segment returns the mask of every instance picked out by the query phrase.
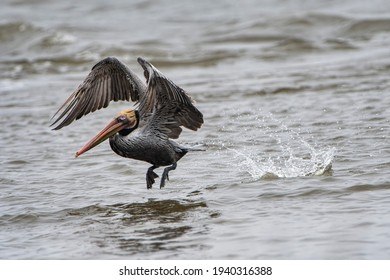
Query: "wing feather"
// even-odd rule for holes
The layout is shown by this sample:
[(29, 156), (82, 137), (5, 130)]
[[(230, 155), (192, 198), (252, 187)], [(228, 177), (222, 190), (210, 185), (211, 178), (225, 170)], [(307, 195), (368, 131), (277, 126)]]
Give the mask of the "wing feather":
[(203, 115), (193, 104), (193, 99), (180, 87), (165, 76), (151, 64), (142, 58), (138, 58), (138, 61), (143, 68), (145, 76), (147, 79), (147, 90), (145, 95), (140, 99), (139, 110), (141, 116), (152, 114), (149, 118), (144, 130), (154, 133), (159, 133), (164, 136), (170, 138), (178, 138), (182, 130), (181, 126), (182, 126), (195, 131), (203, 125)]
[(56, 130), (68, 125), (74, 121), (91, 112), (107, 107), (111, 101), (126, 100), (138, 101), (146, 90), (146, 86), (135, 74), (116, 58), (109, 57), (102, 60), (95, 65), (85, 79), (71, 95), (54, 115), (52, 119), (59, 114), (59, 116), (53, 121), (52, 125), (59, 123), (53, 130)]
[(97, 63), (92, 69), (85, 79), (70, 96), (54, 115), (53, 118), (59, 115), (54, 121), (52, 125), (59, 123), (54, 129), (56, 130), (68, 125), (74, 121), (91, 112), (107, 107), (111, 101), (126, 100), (131, 100), (138, 103), (138, 110), (142, 120), (145, 124), (143, 129), (149, 133), (158, 133), (163, 137), (174, 138), (178, 138), (182, 130), (182, 126), (192, 130), (197, 130), (203, 123), (203, 114), (194, 106), (192, 98), (180, 87), (167, 78), (151, 64), (142, 58), (138, 58), (138, 61), (143, 68), (145, 77), (147, 80), (147, 86), (129, 69), (117, 59), (113, 57), (108, 57)]

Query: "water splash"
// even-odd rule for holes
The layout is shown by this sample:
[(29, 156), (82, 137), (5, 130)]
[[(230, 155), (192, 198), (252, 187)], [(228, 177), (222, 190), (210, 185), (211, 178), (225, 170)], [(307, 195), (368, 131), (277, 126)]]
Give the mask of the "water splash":
[(292, 150), (287, 157), (280, 156), (274, 157), (269, 157), (266, 159), (258, 158), (250, 154), (246, 154), (237, 150), (228, 148), (235, 153), (235, 158), (242, 158), (238, 165), (241, 171), (247, 172), (252, 176), (253, 180), (276, 178), (288, 178), (318, 175), (330, 174), (332, 166), (332, 162), (334, 157), (335, 149), (331, 148), (327, 150), (312, 151), (310, 158), (301, 158), (294, 155)]
[[(256, 127), (258, 131), (264, 134), (261, 138), (253, 139), (249, 139), (249, 145), (239, 149), (232, 147), (227, 148), (228, 151), (232, 152), (240, 171), (249, 173), (253, 180), (275, 178), (289, 178), (331, 174), (332, 170), (332, 164), (336, 149), (333, 147), (320, 147), (317, 143), (312, 144), (303, 136), (304, 132), (293, 130), (275, 118), (270, 112), (267, 115), (255, 118), (257, 123)], [(272, 150), (260, 151), (264, 149), (264, 141), (272, 141)], [(245, 116), (238, 117), (244, 121)], [(259, 140), (262, 142), (260, 145)]]

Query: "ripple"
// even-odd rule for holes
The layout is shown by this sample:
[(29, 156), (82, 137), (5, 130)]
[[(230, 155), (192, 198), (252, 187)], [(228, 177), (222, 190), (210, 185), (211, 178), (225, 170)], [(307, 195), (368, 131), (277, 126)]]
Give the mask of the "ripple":
[(38, 214), (30, 213), (23, 213), (25, 214), (9, 215), (4, 215), (0, 217), (0, 224), (8, 224), (6, 225), (13, 224), (25, 224), (38, 222), (39, 218), (39, 216)]
[(351, 187), (346, 188), (346, 192), (352, 192), (350, 193), (359, 192), (366, 192), (382, 190), (390, 190), (390, 185), (389, 183), (386, 183), (382, 184), (375, 185), (371, 184), (366, 184), (350, 186)]
[(383, 32), (388, 32), (390, 29), (390, 18), (361, 18), (353, 21), (344, 29), (342, 33), (346, 36), (359, 36), (363, 38), (367, 38), (368, 39), (374, 36), (375, 34)]
[(90, 216), (99, 215), (103, 217), (111, 217), (115, 216), (120, 217), (121, 220), (126, 223), (134, 223), (145, 222), (156, 219), (162, 223), (175, 221), (184, 215), (188, 212), (200, 207), (201, 208), (207, 207), (207, 203), (203, 202), (182, 201), (172, 200), (156, 200), (150, 199), (146, 202), (141, 202), (125, 204), (117, 204), (104, 206), (100, 205), (92, 205), (77, 209), (72, 209), (66, 210), (69, 216)]

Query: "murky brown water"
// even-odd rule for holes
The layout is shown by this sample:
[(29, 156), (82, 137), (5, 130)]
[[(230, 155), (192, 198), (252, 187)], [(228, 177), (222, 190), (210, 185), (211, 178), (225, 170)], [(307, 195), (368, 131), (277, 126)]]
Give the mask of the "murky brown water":
[[(389, 139), (390, 119), (390, 2), (386, 1), (268, 1), (69, 1), (6, 1), (0, 9), (0, 185), (0, 259), (111, 259), (126, 258), (149, 259), (388, 259), (390, 255), (390, 143)], [(127, 103), (112, 104), (109, 108), (90, 115), (59, 131), (49, 130), (50, 118), (96, 62), (107, 56), (116, 56), (142, 77), (142, 70), (135, 60), (139, 56), (145, 57), (175, 82), (192, 94), (205, 118), (205, 124), (197, 133), (185, 131), (179, 141), (208, 145), (206, 152), (188, 154), (178, 164), (165, 189), (146, 190), (144, 178), (148, 164), (118, 157), (104, 143), (76, 160), (73, 154), (119, 111), (132, 105)]]

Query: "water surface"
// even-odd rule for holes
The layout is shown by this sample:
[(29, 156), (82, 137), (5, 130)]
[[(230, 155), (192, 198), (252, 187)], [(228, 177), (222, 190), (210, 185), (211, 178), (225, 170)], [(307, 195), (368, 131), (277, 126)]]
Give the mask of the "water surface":
[[(334, 259), (388, 259), (390, 255), (390, 143), (389, 139), (390, 99), (390, 3), (386, 1), (279, 1), (85, 1), (5, 0), (0, 13), (0, 189), (0, 259)], [(142, 77), (141, 67), (135, 62), (138, 56), (143, 56), (193, 96), (204, 115), (205, 124), (198, 132), (183, 131), (180, 143), (207, 145), (207, 151), (188, 154), (178, 164), (165, 188), (146, 190), (145, 175), (148, 164), (118, 157), (110, 149), (108, 143), (99, 146), (75, 160), (74, 153), (119, 111), (133, 105), (125, 102), (112, 104), (109, 108), (87, 116), (60, 131), (50, 130), (50, 118), (86, 75), (94, 63), (107, 56), (116, 56)]]

